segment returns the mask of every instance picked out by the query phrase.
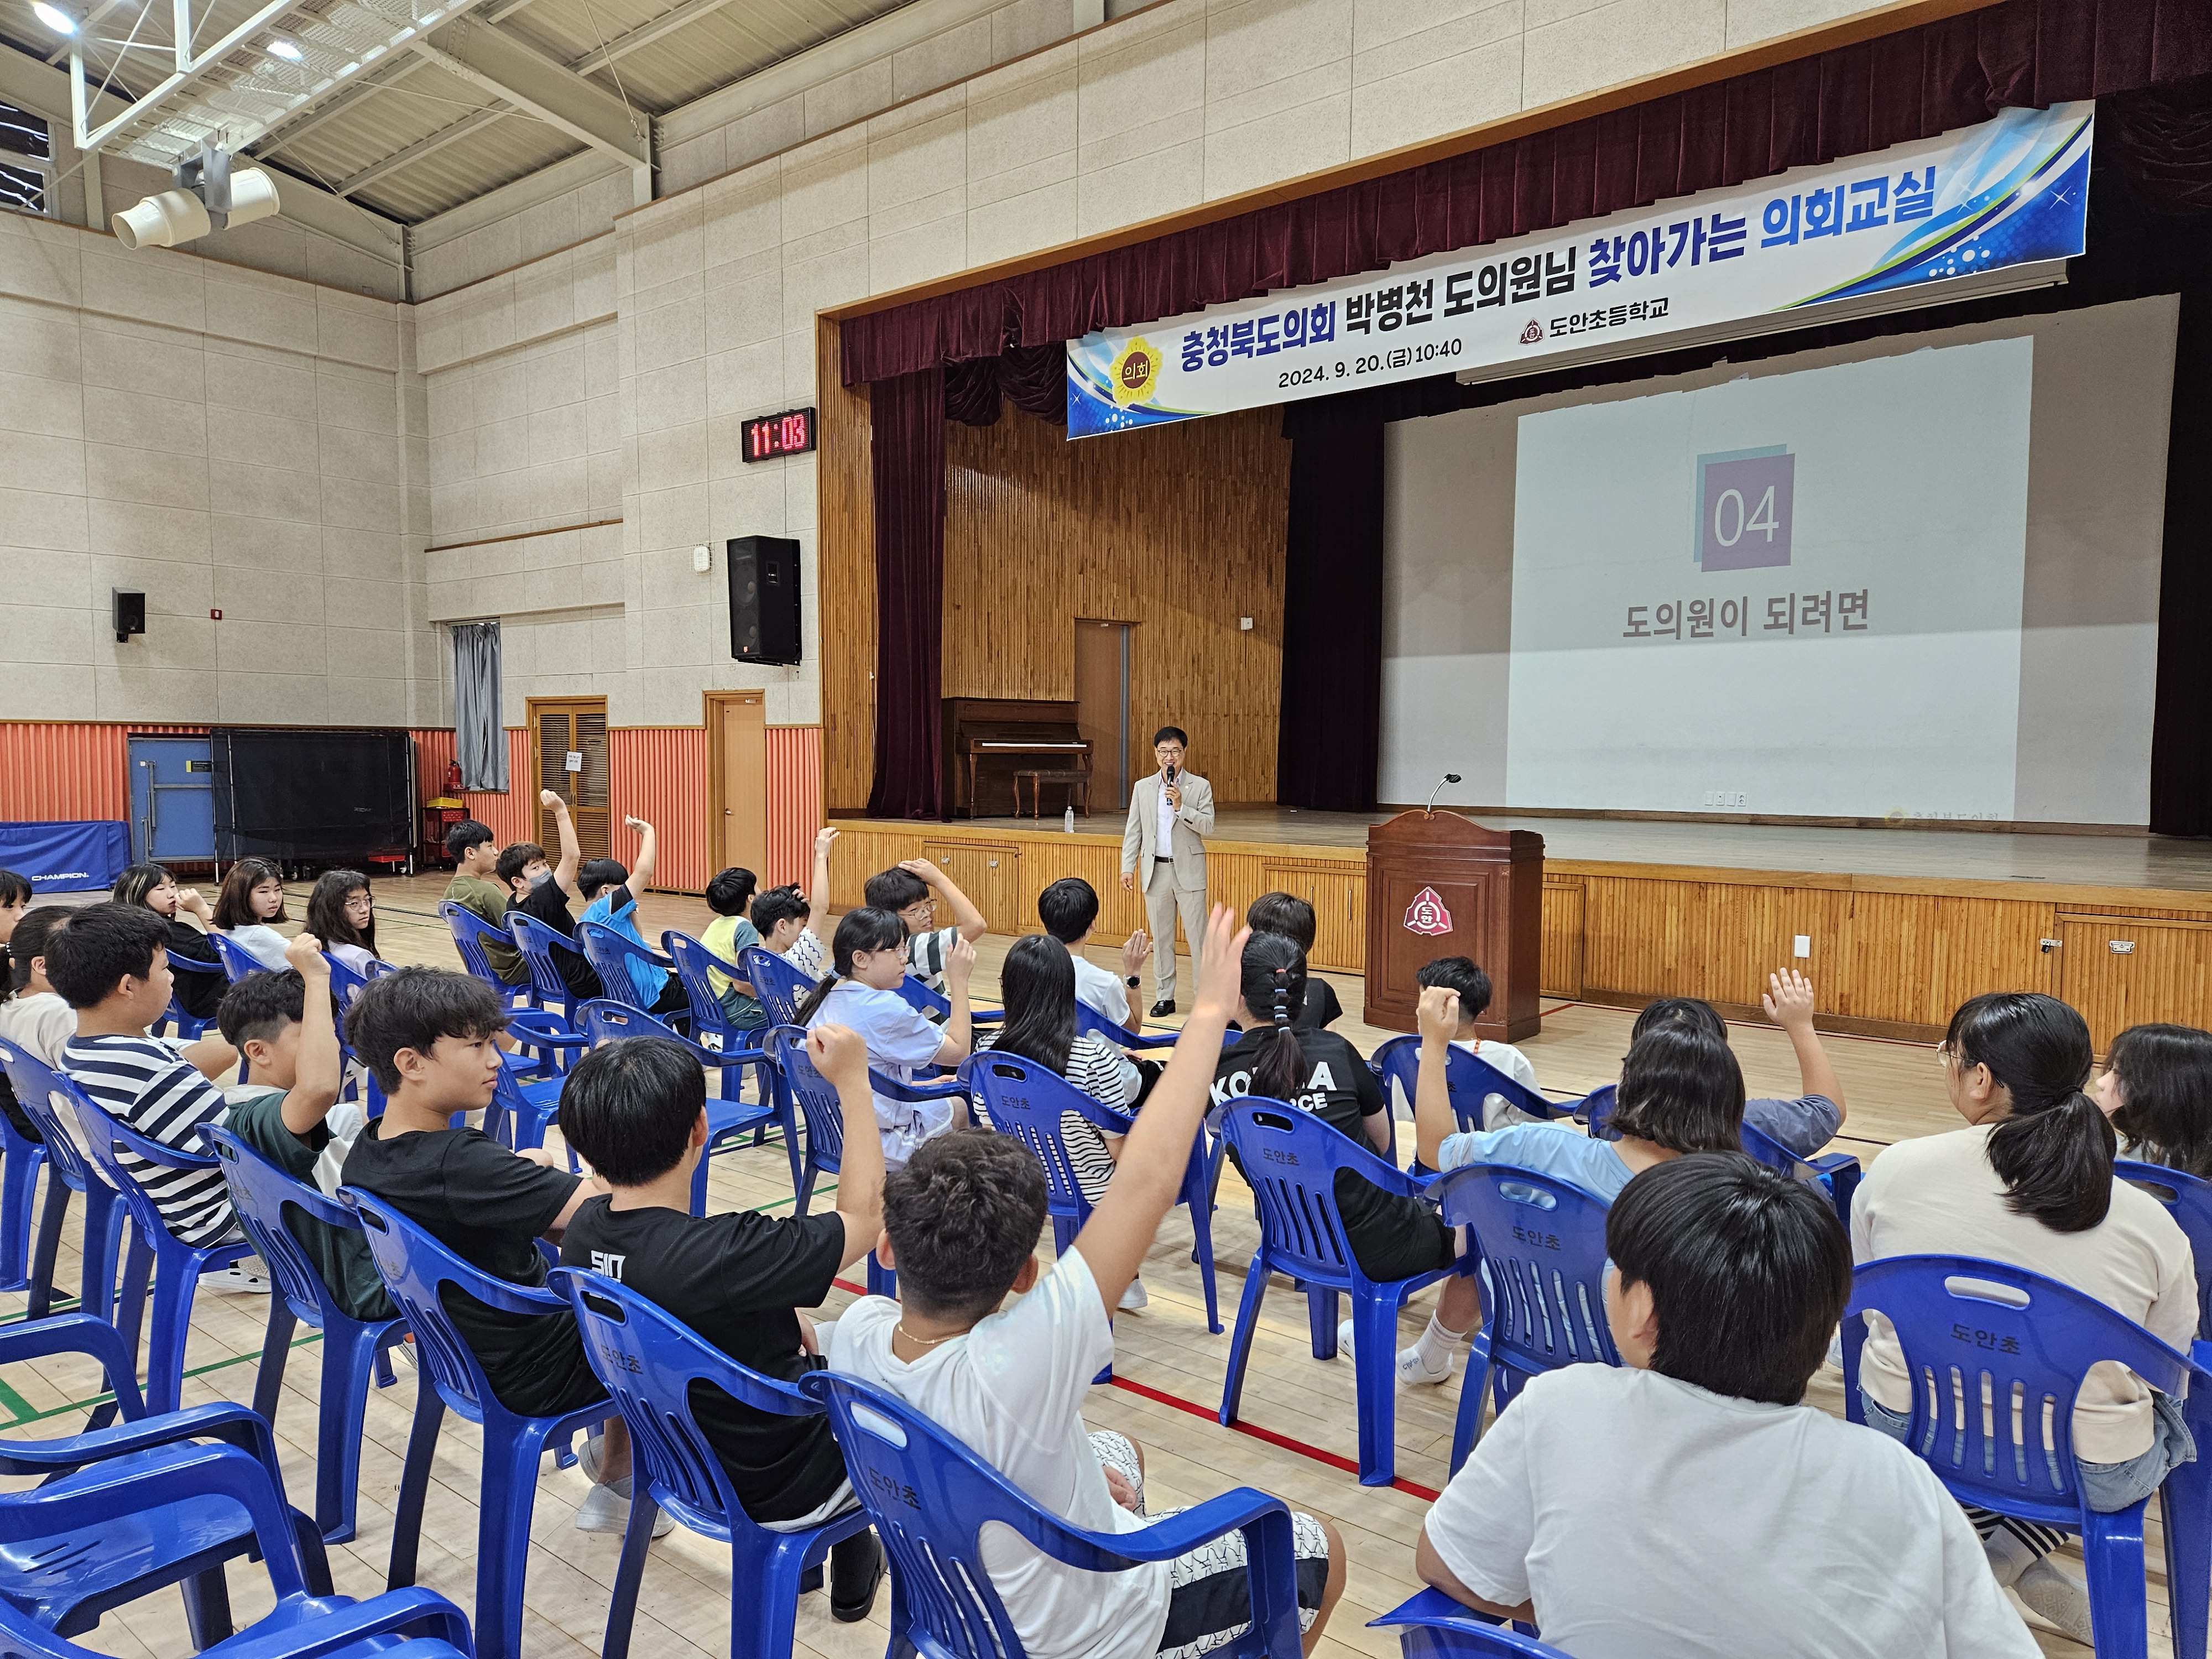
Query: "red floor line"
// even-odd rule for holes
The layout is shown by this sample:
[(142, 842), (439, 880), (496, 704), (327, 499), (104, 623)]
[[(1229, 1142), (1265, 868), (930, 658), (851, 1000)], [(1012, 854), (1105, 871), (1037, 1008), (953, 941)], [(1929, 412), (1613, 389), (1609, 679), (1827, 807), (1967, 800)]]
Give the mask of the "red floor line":
[[(1227, 1426), (1233, 1431), (1357, 1476), (1359, 1469), (1355, 1461), (1315, 1448), (1276, 1431), (1241, 1421)], [(1116, 1375), (1109, 1379), (1111, 1385), (1218, 1425), (1217, 1412), (1190, 1401)], [(1397, 1489), (1432, 1503), (1439, 1498), (1438, 1491), (1400, 1477), (1391, 1483)], [(866, 1295), (866, 1287), (839, 1278), (832, 1281), (836, 1287), (855, 1294)]]

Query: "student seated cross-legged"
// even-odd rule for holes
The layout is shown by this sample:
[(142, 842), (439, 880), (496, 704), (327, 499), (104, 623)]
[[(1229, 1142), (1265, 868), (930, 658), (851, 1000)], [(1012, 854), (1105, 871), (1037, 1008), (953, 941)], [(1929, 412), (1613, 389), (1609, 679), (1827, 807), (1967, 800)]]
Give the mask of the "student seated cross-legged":
[[(145, 902), (88, 905), (54, 924), (44, 944), (47, 978), (76, 1014), (76, 1030), (58, 1056), (62, 1068), (94, 1102), (152, 1140), (202, 1156), (201, 1125), (223, 1122), (228, 1103), (212, 1079), (226, 1074), (236, 1063), (237, 1052), (220, 1036), (205, 1036), (189, 1045), (148, 1035), (148, 1028), (167, 1011), (173, 988), (167, 948), (171, 924)], [(222, 1176), (214, 1168), (179, 1170), (143, 1165), (133, 1157), (125, 1163), (178, 1240), (197, 1248), (242, 1237)], [(201, 1277), (203, 1289), (267, 1294), (270, 1279), (242, 1264)]]
[[(1745, 1093), (1741, 1069), (1725, 1042), (1692, 1024), (1662, 1024), (1634, 1042), (1624, 1063), (1611, 1125), (1620, 1138), (1610, 1141), (1588, 1137), (1568, 1121), (1535, 1121), (1486, 1131), (1460, 1132), (1448, 1097), (1448, 1048), (1462, 1027), (1458, 991), (1435, 985), (1422, 990), (1416, 1011), (1421, 1044), (1415, 1103), (1418, 1159), (1426, 1166), (1445, 1171), (1474, 1163), (1507, 1164), (1564, 1178), (1609, 1202), (1642, 1170), (1687, 1153), (1739, 1150)], [(1462, 1274), (1442, 1282), (1437, 1311), (1415, 1344), (1398, 1355), (1401, 1381), (1439, 1385), (1451, 1376), (1452, 1359), (1480, 1318), (1475, 1281)]]
[[(883, 1170), (863, 1041), (846, 1027), (817, 1024), (806, 1042), (811, 1061), (836, 1088), (846, 1127), (835, 1211), (798, 1218), (741, 1211), (696, 1218), (690, 1212), (693, 1173), (708, 1139), (704, 1075), (692, 1054), (666, 1038), (634, 1038), (605, 1044), (579, 1061), (563, 1090), (560, 1122), (564, 1137), (611, 1190), (586, 1200), (568, 1223), (561, 1245), (563, 1263), (603, 1273), (639, 1291), (749, 1370), (791, 1383), (821, 1365), (819, 1328), (796, 1310), (821, 1304), (838, 1274), (872, 1249), (881, 1231)], [(753, 1410), (709, 1383), (694, 1382), (690, 1397), (695, 1420), (718, 1455), (738, 1500), (752, 1520), (774, 1531), (815, 1527), (858, 1504), (826, 1415), (784, 1416)], [(868, 1616), (884, 1564), (873, 1532), (861, 1531), (832, 1547), (830, 1583), (832, 1616), (849, 1623)]]
[[(885, 1183), (885, 1254), (900, 1275), (901, 1301), (863, 1297), (836, 1322), (830, 1345), (830, 1366), (896, 1394), (960, 1438), (1037, 1503), (1083, 1529), (1130, 1532), (1144, 1525), (1143, 1462), (1133, 1442), (1111, 1431), (1088, 1431), (1081, 1411), (1092, 1376), (1115, 1357), (1110, 1316), (1179, 1191), (1226, 1021), (1237, 1004), (1241, 937), (1228, 910), (1216, 907), (1206, 942), (1198, 999), (1169, 1067), (1127, 1138), (1116, 1176), (1067, 1254), (1042, 1274), (1034, 1253), (1048, 1204), (1044, 1172), (1021, 1142), (979, 1127), (932, 1140)], [(986, 1534), (981, 1556), (1025, 1650), (1035, 1659), (1139, 1659), (1206, 1651), (1245, 1628), (1250, 1616), (1242, 1535), (1232, 1532), (1178, 1559), (1103, 1576), (1057, 1564), (1015, 1540)], [(1294, 1520), (1297, 1588), (1306, 1652), (1312, 1651), (1344, 1587), (1343, 1541), (1328, 1524), (1301, 1515)], [(1021, 1300), (1000, 1312), (1010, 1291)]]
[[(251, 1082), (226, 1090), (228, 1108), (223, 1126), (292, 1177), (334, 1196), (345, 1154), (365, 1120), (358, 1104), (337, 1105), (343, 1067), (332, 1010), (330, 970), (319, 938), (304, 931), (287, 943), (288, 969), (253, 975), (230, 987), (218, 1012), (219, 1030), (247, 1061)], [(394, 1312), (363, 1233), (294, 1212), (286, 1219), (344, 1312), (366, 1322), (390, 1319)]]
[[(548, 1269), (535, 1241), (556, 1242), (583, 1202), (606, 1188), (562, 1168), (560, 1154), (540, 1148), (511, 1151), (474, 1127), (451, 1127), (453, 1115), (480, 1111), (490, 1104), (502, 1060), (497, 1040), (507, 1022), (500, 995), (470, 975), (410, 966), (369, 982), (346, 1013), (346, 1038), (387, 1096), (385, 1113), (362, 1127), (345, 1158), (341, 1180), (384, 1200), (472, 1266), (514, 1285), (541, 1287)], [(520, 1415), (557, 1417), (606, 1397), (588, 1363), (574, 1316), (565, 1309), (539, 1316), (510, 1315), (460, 1293), (447, 1307), (501, 1403)], [(595, 1484), (577, 1513), (579, 1529), (617, 1533), (628, 1525), (630, 1458), (627, 1435), (619, 1416), (610, 1419), (601, 1451), (586, 1462)], [(655, 1523), (656, 1536), (674, 1524), (664, 1515)]]
[(2040, 1650), (1992, 1576), (1965, 1516), (1928, 1466), (1896, 1443), (1801, 1402), (1850, 1293), (1851, 1252), (1831, 1207), (1814, 1190), (1737, 1155), (1701, 1154), (1649, 1167), (1627, 1184), (1608, 1213), (1606, 1316), (1624, 1366), (1574, 1365), (1535, 1376), (1483, 1437), (1425, 1518), (1414, 1563), (1424, 1580), (1477, 1610), (1538, 1623), (1545, 1643), (1579, 1659), (1683, 1659), (1784, 1654), (1803, 1659), (2032, 1659)]

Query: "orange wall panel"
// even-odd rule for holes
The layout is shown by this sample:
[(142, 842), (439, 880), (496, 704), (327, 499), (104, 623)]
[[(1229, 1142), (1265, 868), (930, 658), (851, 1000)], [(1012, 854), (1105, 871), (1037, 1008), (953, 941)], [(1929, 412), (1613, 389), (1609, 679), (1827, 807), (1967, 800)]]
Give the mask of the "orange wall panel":
[(125, 820), (128, 819), (127, 738), (132, 732), (166, 735), (196, 735), (207, 728), (179, 726), (138, 726), (113, 723), (0, 722), (0, 820), (19, 822)]
[(818, 726), (769, 726), (766, 732), (768, 814), (768, 869), (762, 873), (763, 886), (806, 882), (811, 875), (813, 837), (823, 824), (822, 728)]
[(704, 824), (708, 788), (708, 755), (705, 727), (611, 728), (610, 732), (610, 804), (614, 855), (627, 866), (634, 861), (636, 839), (619, 824), (624, 816), (636, 816), (653, 824), (659, 832), (659, 850), (655, 886), (689, 891), (702, 891), (711, 874)]

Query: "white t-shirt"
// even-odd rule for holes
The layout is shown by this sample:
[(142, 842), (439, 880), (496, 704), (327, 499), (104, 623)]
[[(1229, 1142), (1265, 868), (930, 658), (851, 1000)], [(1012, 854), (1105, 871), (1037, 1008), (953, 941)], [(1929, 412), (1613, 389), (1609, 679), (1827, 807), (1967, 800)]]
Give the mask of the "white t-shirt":
[(1584, 1364), (1540, 1375), (1492, 1426), (1430, 1512), (1425, 1528), (1436, 1554), (1469, 1591), (1502, 1606), (1532, 1601), (1545, 1643), (1579, 1659), (1713, 1659), (1713, 1656), (1789, 1656), (1789, 1659), (2032, 1659), (2040, 1650), (1994, 1579), (1972, 1525), (1930, 1470), (1899, 1443), (1806, 1406), (1784, 1407), (1723, 1396), (1652, 1371)]
[[(830, 991), (811, 1024), (842, 1024), (857, 1031), (866, 1043), (872, 1068), (901, 1083), (913, 1083), (921, 1069), (932, 1064), (945, 1040), (943, 1031), (894, 991), (875, 989), (851, 980), (840, 980)], [(951, 1127), (956, 1103), (948, 1098), (915, 1103), (894, 1101), (878, 1092), (873, 1098), (886, 1164), (892, 1170), (902, 1167), (922, 1141)]]
[[(1455, 1041), (1451, 1045), (1478, 1058), (1534, 1093), (1539, 1088), (1534, 1067), (1523, 1053), (1513, 1045), (1486, 1040)], [(1494, 1131), (1515, 1124), (1549, 1121), (1523, 1111), (1501, 1094), (1486, 1093), (1483, 1106), (1483, 1128)]]
[[(2010, 1209), (2004, 1188), (1987, 1158), (1991, 1124), (1893, 1144), (1875, 1159), (1854, 1198), (1850, 1232), (1855, 1261), (1916, 1254), (1954, 1254), (2001, 1261), (2064, 1282), (2106, 1304), (2185, 1354), (2197, 1332), (2198, 1306), (2191, 1249), (2179, 1225), (2159, 1201), (2125, 1182), (2114, 1181), (2108, 1216), (2096, 1228), (2064, 1234)], [(2149, 1449), (2153, 1434), (2149, 1388), (2122, 1367), (2108, 1363), (2094, 1367), (2076, 1398), (2074, 1421), (2075, 1455), (2083, 1462), (2110, 1463), (2130, 1460)], [(1911, 1409), (1911, 1387), (1901, 1354), (1887, 1322), (1874, 1315), (1862, 1356), (1861, 1386), (1886, 1408), (1903, 1413)]]
[(781, 958), (818, 983), (828, 966), (828, 957), (820, 939), (809, 926), (803, 928)]
[(59, 1067), (64, 1047), (76, 1032), (76, 1013), (58, 994), (49, 992), (23, 994), (0, 1003), (0, 1039), (18, 1043), (51, 1069)]
[(1121, 976), (1088, 960), (1079, 947), (1069, 947), (1074, 968), (1077, 1001), (1096, 1012), (1110, 1023), (1119, 1027), (1127, 1020), (1128, 1008), (1127, 991)]
[[(1096, 1281), (1079, 1250), (1071, 1249), (1020, 1302), (908, 1363), (890, 1352), (900, 1306), (874, 1296), (854, 1303), (834, 1324), (829, 1366), (894, 1393), (967, 1445), (1042, 1506), (1085, 1530), (1109, 1533), (1138, 1531), (1147, 1522), (1114, 1503), (1080, 1413), (1091, 1379), (1114, 1356), (1113, 1335)], [(1169, 1563), (1146, 1564), (1123, 1573), (1096, 1574), (1054, 1562), (995, 1527), (983, 1539), (981, 1556), (1031, 1659), (1152, 1659), (1165, 1631), (1170, 1584)]]

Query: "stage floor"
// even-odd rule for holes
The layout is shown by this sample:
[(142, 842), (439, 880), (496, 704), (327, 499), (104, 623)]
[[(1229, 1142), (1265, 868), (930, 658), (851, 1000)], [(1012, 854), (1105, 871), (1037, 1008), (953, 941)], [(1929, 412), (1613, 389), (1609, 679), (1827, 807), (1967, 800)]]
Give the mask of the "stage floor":
[[(1544, 836), (1547, 862), (1612, 862), (1834, 873), (1917, 879), (2045, 882), (2074, 885), (2212, 891), (2212, 842), (2172, 837), (1912, 830), (1863, 830), (1731, 823), (1484, 815), (1470, 815), (1492, 830), (1528, 830)], [(1367, 827), (1392, 815), (1320, 812), (1269, 806), (1218, 810), (1213, 840), (1364, 848)], [(962, 830), (1049, 830), (1054, 823), (1023, 817), (957, 821)], [(1112, 833), (1118, 816), (1103, 811), (1077, 821), (1079, 834)]]

